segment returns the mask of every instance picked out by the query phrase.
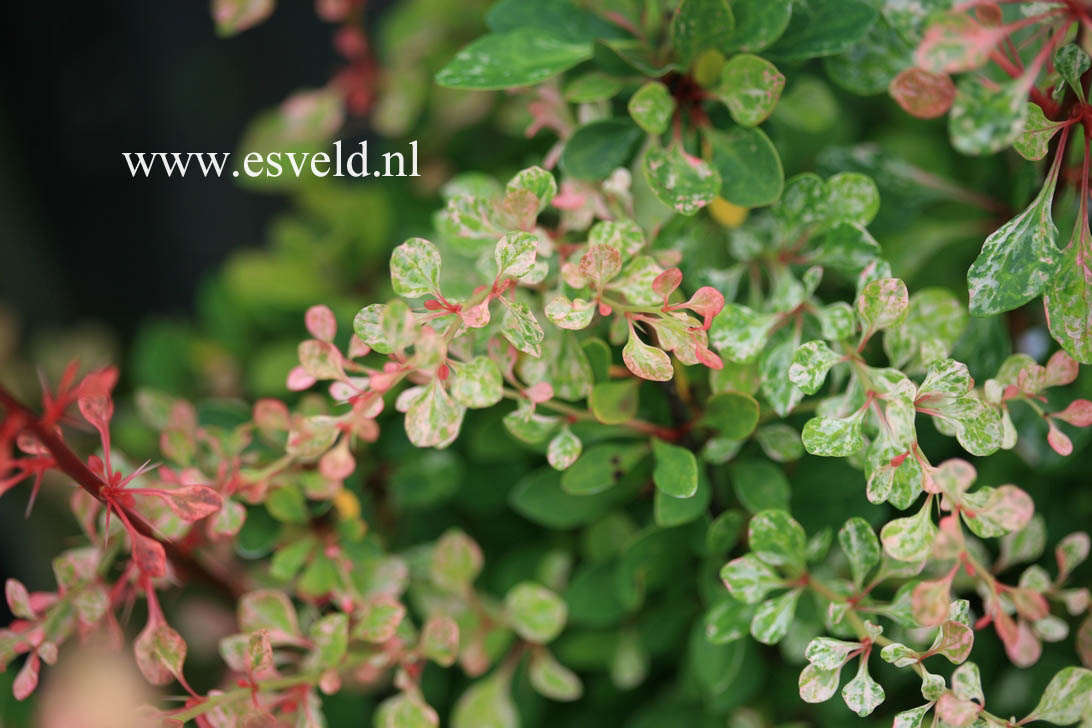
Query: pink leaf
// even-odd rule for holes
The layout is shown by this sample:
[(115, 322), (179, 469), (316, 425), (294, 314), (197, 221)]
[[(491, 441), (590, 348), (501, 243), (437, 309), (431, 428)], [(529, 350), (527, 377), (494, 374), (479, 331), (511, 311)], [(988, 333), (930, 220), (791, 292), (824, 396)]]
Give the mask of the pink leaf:
[(1006, 652), (1012, 663), (1018, 667), (1030, 667), (1037, 662), (1042, 652), (1042, 644), (1034, 634), (1029, 624), (1021, 619), (1016, 627), (1015, 638), (1005, 642)]
[(936, 711), (939, 717), (947, 724), (959, 728), (971, 725), (981, 712), (982, 707), (973, 701), (957, 698), (953, 693), (945, 692), (939, 699), (936, 705)]
[(664, 299), (665, 305), (668, 298), (678, 287), (681, 283), (682, 279), (682, 272), (676, 266), (663, 271), (652, 281), (652, 290)]
[(351, 359), (362, 357), (371, 352), (371, 347), (360, 338), (354, 334), (350, 339), (348, 353), (348, 357)]
[(317, 380), (334, 379), (343, 379), (345, 375), (342, 368), (342, 356), (339, 350), (331, 343), (311, 338), (300, 343), (298, 347), (298, 354), (301, 365), (306, 373)]
[(32, 654), (27, 659), (13, 683), (13, 694), (16, 699), (20, 701), (24, 700), (32, 694), (37, 686), (40, 668), (40, 660), (37, 654)]
[(257, 401), (253, 409), (253, 419), (258, 428), (265, 433), (290, 430), (290, 417), (288, 409), (281, 401), (270, 398), (265, 398)]
[(131, 536), (133, 542), (132, 551), (133, 558), (142, 572), (153, 578), (160, 578), (166, 575), (166, 558), (163, 546), (157, 541), (132, 531)]
[(702, 317), (703, 321), (702, 330), (709, 330), (713, 319), (724, 308), (724, 296), (717, 290), (707, 285), (698, 289), (690, 299), (682, 307), (690, 310)]
[(1046, 386), (1062, 386), (1070, 384), (1077, 378), (1079, 371), (1079, 365), (1065, 350), (1058, 350), (1049, 360), (1046, 366)]
[(533, 403), (538, 404), (552, 399), (554, 395), (554, 391), (549, 382), (541, 381), (528, 388), (524, 392)]
[(319, 471), (325, 478), (335, 481), (342, 481), (351, 475), (355, 469), (356, 463), (350, 451), (347, 437), (342, 437), (338, 445), (326, 452), (319, 461)]
[(959, 73), (973, 70), (986, 64), (991, 53), (1008, 33), (1006, 28), (984, 27), (966, 14), (952, 12), (938, 18), (927, 30), (915, 53), (916, 66), (935, 73)]
[(943, 116), (952, 105), (956, 94), (956, 88), (948, 75), (932, 73), (918, 68), (908, 68), (898, 74), (889, 84), (889, 93), (906, 112), (918, 118), (929, 119)]
[(621, 254), (618, 249), (610, 245), (591, 245), (581, 258), (578, 266), (579, 272), (583, 277), (592, 283), (594, 288), (598, 290), (617, 275), (621, 268)]
[(1061, 420), (1077, 427), (1086, 427), (1092, 424), (1092, 401), (1085, 399), (1077, 399), (1072, 402), (1063, 410), (1051, 415), (1052, 418)]
[(949, 619), (942, 624), (938, 638), (939, 643), (934, 649), (949, 660), (953, 664), (961, 664), (970, 656), (974, 640), (974, 633), (971, 628), (960, 622)]
[(1051, 419), (1048, 419), (1048, 432), (1047, 441), (1051, 448), (1061, 456), (1069, 456), (1073, 451), (1073, 444), (1069, 437), (1063, 433)]
[(950, 596), (949, 589), (953, 571), (946, 577), (933, 581), (925, 581), (918, 584), (913, 590), (911, 598), (911, 608), (914, 618), (923, 626), (939, 626), (946, 620), (949, 610)]
[(6, 581), (5, 590), (7, 602), (12, 613), (17, 617), (24, 619), (34, 619), (36, 616), (35, 611), (31, 605), (29, 592), (23, 584), (15, 579), (10, 578)]
[(326, 342), (332, 342), (336, 334), (337, 326), (335, 317), (330, 308), (324, 305), (315, 305), (308, 309), (305, 315), (305, 322), (308, 330), (314, 338)]
[(1044, 618), (1049, 615), (1050, 609), (1046, 600), (1040, 593), (1029, 588), (1020, 587), (1009, 590), (1009, 595), (1012, 600), (1018, 614), (1025, 619), (1034, 622)]
[(164, 491), (167, 495), (163, 498), (172, 511), (182, 519), (186, 521), (196, 521), (217, 512), (222, 507), (222, 500), (219, 494), (210, 487), (202, 485), (191, 485), (169, 491)]
[(158, 620), (150, 619), (134, 644), (134, 652), (138, 666), (145, 678), (154, 685), (165, 685), (175, 678), (181, 678), (183, 664), (187, 650), (186, 644), (179, 634), (168, 625)]
[(286, 383), (287, 388), (292, 391), (302, 391), (307, 389), (314, 385), (316, 381), (314, 377), (307, 373), (303, 366), (296, 366), (289, 372)]
[(475, 306), (464, 309), (459, 312), (459, 316), (465, 325), (471, 328), (482, 328), (490, 322), (490, 312), (489, 305), (492, 299), (487, 298)]

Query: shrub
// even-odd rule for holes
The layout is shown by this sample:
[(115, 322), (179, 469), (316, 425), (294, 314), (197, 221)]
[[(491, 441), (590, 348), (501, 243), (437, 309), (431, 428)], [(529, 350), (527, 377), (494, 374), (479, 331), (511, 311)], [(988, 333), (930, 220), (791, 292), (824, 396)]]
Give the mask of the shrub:
[[(898, 726), (1068, 724), (1092, 720), (1092, 621), (1079, 567), (1090, 551), (1087, 532), (1060, 534), (1011, 474), (1035, 475), (1009, 451), (1042, 468), (1045, 440), (1059, 458), (1086, 442), (1092, 407), (1073, 387), (1090, 355), (1088, 284), (1088, 57), (1070, 37), (1090, 20), (1078, 2), (1021, 4), (1016, 19), (994, 5), (833, 0), (686, 0), (662, 13), (658, 3), (499, 2), (486, 15), (492, 32), (470, 43), (436, 74), (440, 86), (476, 90), (517, 89), (533, 134), (545, 129), (558, 139), (542, 160), (511, 175), (460, 174), (446, 184), (430, 236), (406, 239), (390, 256), (391, 299), (362, 306), (350, 326), (324, 304), (311, 306), (287, 386), (299, 399), (259, 399), (245, 415), (147, 390), (135, 397), (143, 421), (158, 434), (161, 465), (133, 466), (112, 441), (114, 368), (66, 376), (44, 394), (39, 414), (0, 388), (0, 492), (58, 471), (75, 484), (70, 503), (86, 541), (54, 559), (55, 592), (31, 592), (12, 579), (5, 590), (16, 621), (0, 635), (0, 664), (25, 654), (13, 690), (23, 700), (66, 641), (102, 632), (120, 640), (117, 612), (143, 596), (148, 616), (131, 649), (146, 680), (187, 691), (183, 705), (145, 711), (166, 724), (323, 726), (323, 697), (361, 688), (376, 696), (376, 726), (438, 725), (441, 711), (456, 728), (629, 720), (629, 725), (702, 724), (760, 725), (807, 715), (832, 725), (883, 713)], [(881, 186), (919, 205), (945, 198), (998, 213), (1007, 206), (870, 148), (824, 150), (826, 173), (784, 174), (781, 149), (762, 128), (788, 87), (804, 127), (830, 92), (800, 68), (817, 58), (833, 81), (857, 94), (884, 92), (916, 117), (948, 116), (952, 146), (967, 155), (1015, 149), (1027, 159), (1053, 158), (1032, 205), (990, 233), (967, 273), (968, 300), (940, 285), (910, 291), (869, 229), (881, 209)], [(159, 593), (202, 582), (235, 602), (238, 630), (218, 643), (227, 679), (199, 692), (186, 681), (187, 643), (160, 606)], [(1044, 363), (1012, 347), (996, 317), (1041, 297), (1057, 350)], [(83, 457), (65, 441), (74, 410), (98, 434), (98, 452)], [(1057, 496), (1087, 519), (1087, 497), (1038, 480), (1032, 492)], [(1054, 200), (1075, 222), (1071, 242), (1057, 249)], [(845, 705), (807, 711), (839, 691)], [(1000, 662), (1049, 672), (1009, 673)], [(1054, 564), (1037, 563), (1051, 540)], [(1063, 644), (1046, 660), (1043, 642)]]

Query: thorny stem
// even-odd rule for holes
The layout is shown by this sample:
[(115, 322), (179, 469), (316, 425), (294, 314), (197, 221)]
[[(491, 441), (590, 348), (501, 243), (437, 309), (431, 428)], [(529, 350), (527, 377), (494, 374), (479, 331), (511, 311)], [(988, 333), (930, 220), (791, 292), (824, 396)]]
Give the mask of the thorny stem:
[[(107, 506), (107, 501), (102, 492), (105, 484), (61, 438), (53, 429), (42, 422), (33, 412), (6, 389), (0, 385), (0, 404), (9, 416), (19, 416), (25, 423), (26, 429), (30, 430), (53, 457), (58, 469), (97, 500)], [(149, 523), (138, 513), (116, 503), (112, 505), (122, 515), (126, 515), (138, 533), (161, 543), (167, 556), (180, 571), (186, 572), (237, 600), (246, 590), (222, 575), (214, 572), (190, 555), (184, 552), (173, 542), (160, 538)]]

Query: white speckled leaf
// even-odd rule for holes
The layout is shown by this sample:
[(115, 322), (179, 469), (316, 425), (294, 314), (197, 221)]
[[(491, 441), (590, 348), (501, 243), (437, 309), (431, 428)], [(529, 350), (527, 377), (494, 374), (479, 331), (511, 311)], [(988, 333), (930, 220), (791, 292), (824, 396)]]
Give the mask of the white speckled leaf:
[(397, 294), (411, 299), (439, 292), (439, 276), (441, 264), (441, 257), (438, 249), (430, 242), (422, 238), (411, 238), (394, 249), (390, 262), (392, 287)]
[(800, 698), (808, 703), (820, 703), (829, 700), (837, 690), (840, 679), (841, 668), (830, 670), (819, 670), (812, 664), (807, 664), (800, 674), (798, 683)]
[(494, 257), (497, 267), (497, 277), (503, 276), (517, 278), (526, 274), (531, 270), (535, 263), (538, 240), (536, 236), (530, 233), (522, 232), (515, 232), (504, 235), (498, 242), (494, 250)]
[(898, 326), (905, 320), (909, 306), (909, 296), (905, 284), (898, 278), (880, 278), (866, 284), (858, 297), (856, 306), (863, 328), (869, 332)]
[(542, 212), (556, 196), (558, 190), (556, 181), (552, 173), (538, 166), (532, 166), (517, 173), (506, 185), (506, 191), (510, 193), (519, 190), (525, 190), (531, 192), (538, 202), (538, 212)]
[(771, 509), (758, 512), (749, 522), (748, 535), (749, 545), (756, 556), (768, 564), (775, 566), (795, 564), (800, 566), (804, 563), (806, 536), (802, 527), (785, 511), (777, 509)]
[(554, 469), (561, 471), (565, 470), (573, 464), (579, 457), (582, 451), (582, 442), (566, 425), (561, 428), (560, 432), (551, 439), (547, 448), (547, 460)]
[(922, 561), (928, 556), (937, 533), (937, 528), (932, 519), (930, 509), (931, 501), (927, 501), (920, 511), (913, 516), (895, 519), (887, 523), (881, 531), (881, 540), (887, 553), (897, 560), (911, 562)]
[(433, 378), (429, 383), (410, 405), (405, 417), (405, 427), (409, 440), (418, 447), (445, 447), (457, 437), (466, 408), (454, 402), (444, 389), (438, 378)]
[(470, 408), (483, 408), (492, 406), (502, 399), (503, 382), (499, 368), (493, 360), (486, 356), (478, 356), (465, 363), (452, 363), (449, 384), (451, 394), (458, 403)]
[(657, 81), (649, 81), (642, 86), (630, 99), (626, 107), (636, 124), (649, 134), (658, 135), (665, 132), (676, 108), (676, 102), (665, 85)]
[(783, 581), (772, 568), (758, 559), (756, 555), (749, 553), (726, 563), (720, 572), (720, 577), (731, 594), (738, 600), (748, 604), (756, 604), (764, 599), (771, 590), (783, 585)]
[(860, 717), (865, 717), (871, 714), (885, 699), (884, 689), (868, 674), (867, 660), (862, 658), (858, 671), (854, 678), (843, 687), (842, 696), (847, 706)]
[(689, 155), (676, 143), (666, 150), (656, 145), (646, 151), (642, 166), (647, 182), (660, 200), (677, 212), (684, 215), (693, 215), (714, 200), (719, 191), (721, 183), (719, 173), (702, 160)]
[(869, 523), (860, 517), (851, 517), (838, 532), (838, 541), (849, 563), (854, 582), (858, 589), (862, 586), (865, 578), (872, 568), (879, 564), (882, 554), (878, 538)]
[(592, 48), (590, 43), (572, 43), (540, 28), (520, 28), (504, 33), (498, 33), (482, 36), (457, 53), (455, 57), (435, 75), (439, 85), (451, 88), (487, 90), (533, 85), (564, 71), (591, 57)]
[(544, 333), (540, 325), (526, 304), (519, 301), (510, 302), (502, 298), (506, 309), (505, 315), (502, 320), (501, 329), (502, 335), (517, 349), (536, 358), (541, 356), (541, 347)]
[(792, 624), (796, 608), (802, 589), (797, 588), (762, 603), (758, 606), (750, 626), (751, 635), (760, 643), (770, 645), (778, 643), (784, 638)]
[(748, 54), (736, 54), (722, 67), (720, 83), (715, 92), (718, 98), (726, 104), (733, 119), (737, 124), (750, 127), (762, 123), (772, 112), (779, 99), (785, 83), (785, 76), (780, 73), (775, 65), (760, 57)]
[(830, 349), (826, 342), (821, 340), (813, 340), (806, 343), (797, 348), (788, 371), (789, 379), (798, 387), (807, 394), (815, 394), (823, 384), (830, 368), (840, 361), (841, 357)]

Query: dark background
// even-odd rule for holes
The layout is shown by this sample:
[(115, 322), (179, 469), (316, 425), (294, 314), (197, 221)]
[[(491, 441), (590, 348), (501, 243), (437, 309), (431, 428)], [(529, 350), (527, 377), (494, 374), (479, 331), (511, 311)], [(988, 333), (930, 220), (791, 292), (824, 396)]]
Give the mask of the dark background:
[[(269, 20), (236, 36), (223, 39), (215, 34), (207, 0), (115, 0), (91, 3), (5, 2), (0, 18), (6, 36), (0, 50), (0, 303), (15, 309), (25, 333), (45, 324), (68, 325), (90, 319), (104, 321), (125, 340), (146, 313), (189, 313), (195, 285), (206, 272), (213, 271), (233, 248), (260, 244), (267, 219), (284, 204), (280, 197), (242, 190), (230, 179), (131, 177), (121, 152), (233, 152), (246, 123), (259, 111), (279, 103), (295, 88), (323, 86), (341, 62), (329, 43), (334, 28), (316, 17), (311, 1), (281, 2)], [(373, 17), (390, 2), (369, 2), (368, 13)]]

